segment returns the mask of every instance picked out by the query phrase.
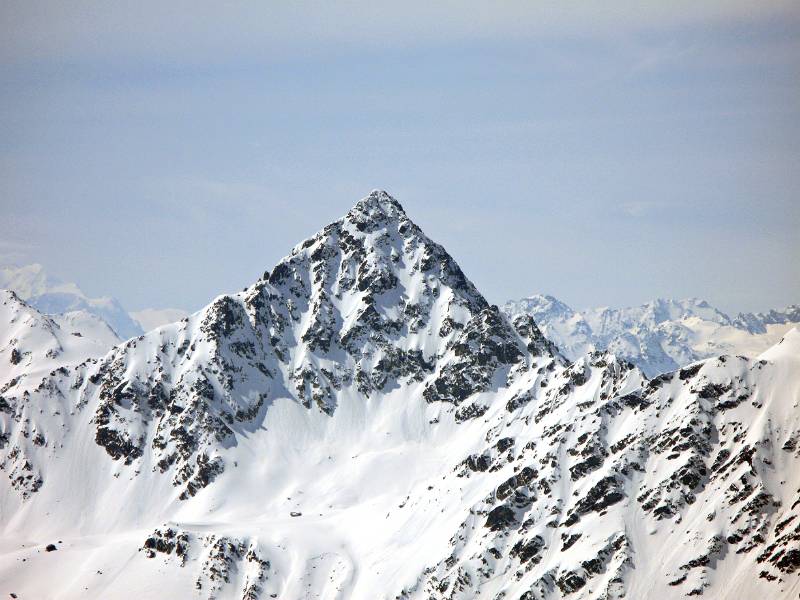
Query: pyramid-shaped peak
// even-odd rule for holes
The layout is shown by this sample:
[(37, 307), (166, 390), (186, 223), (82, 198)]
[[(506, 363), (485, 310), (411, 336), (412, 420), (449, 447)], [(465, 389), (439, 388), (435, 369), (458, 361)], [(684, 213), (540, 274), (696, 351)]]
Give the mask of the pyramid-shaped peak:
[(385, 191), (381, 190), (373, 190), (368, 196), (358, 201), (348, 213), (346, 219), (354, 224), (359, 225), (359, 229), (374, 229), (368, 224), (374, 224), (376, 225), (385, 224), (387, 220), (403, 220), (407, 219), (404, 209), (398, 201)]
[(397, 200), (384, 190), (373, 190), (368, 196), (358, 201), (352, 210), (367, 211), (379, 211), (385, 214), (394, 214), (396, 215), (405, 214), (402, 206)]
[(470, 312), (478, 312), (489, 305), (444, 248), (429, 238), (406, 214), (399, 202), (386, 192), (377, 190), (357, 202), (343, 217), (331, 223), (311, 237), (296, 245), (290, 254), (270, 271), (265, 272), (265, 278), (274, 286), (299, 286), (291, 292), (297, 297), (309, 297), (313, 291), (304, 282), (323, 288), (326, 296), (338, 298), (337, 302), (349, 292), (359, 297), (368, 290), (375, 296), (397, 288), (398, 299), (407, 295), (415, 301), (423, 288), (435, 287), (430, 293), (438, 296), (444, 288), (449, 288), (458, 299), (457, 303), (469, 307)]

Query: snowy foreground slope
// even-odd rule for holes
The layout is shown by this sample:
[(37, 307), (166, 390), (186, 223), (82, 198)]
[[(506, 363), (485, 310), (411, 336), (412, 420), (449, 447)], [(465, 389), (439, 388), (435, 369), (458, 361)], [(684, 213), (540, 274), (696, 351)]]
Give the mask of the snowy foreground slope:
[(375, 191), (342, 218), (306, 241), (243, 293), (219, 297), (197, 314), (128, 341), (103, 356), (17, 379), (0, 387), (0, 592), (21, 598), (339, 598), (386, 599), (683, 598), (798, 598), (800, 587), (800, 330), (789, 331), (782, 342), (755, 359), (725, 357), (699, 362), (653, 380), (611, 354), (590, 354), (570, 364), (525, 315), (510, 321), (483, 298), (444, 249), (427, 238), (389, 195)]
[(536, 295), (506, 303), (502, 310), (512, 318), (518, 315), (531, 315), (547, 338), (554, 342), (568, 359), (575, 359), (591, 351), (608, 351), (636, 365), (651, 377), (680, 368), (698, 360), (728, 354), (755, 357), (779, 341), (786, 332), (800, 324), (800, 306), (792, 305), (781, 311), (771, 310), (766, 313), (741, 313), (734, 319), (704, 301), (696, 299), (679, 300), (657, 299), (640, 306), (616, 309), (602, 307), (577, 311), (550, 295)]

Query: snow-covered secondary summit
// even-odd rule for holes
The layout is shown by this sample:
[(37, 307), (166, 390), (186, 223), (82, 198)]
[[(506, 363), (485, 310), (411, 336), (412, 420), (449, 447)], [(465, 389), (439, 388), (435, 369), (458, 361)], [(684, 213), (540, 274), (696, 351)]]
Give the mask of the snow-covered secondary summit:
[(500, 599), (569, 598), (796, 597), (800, 589), (800, 376), (800, 330), (790, 331), (781, 343), (755, 360), (722, 356), (649, 380), (636, 368), (608, 353), (593, 353), (571, 363), (560, 354), (527, 314), (510, 319), (484, 299), (445, 250), (426, 236), (386, 192), (373, 192), (338, 220), (305, 241), (242, 293), (220, 296), (200, 312), (119, 345), (106, 355), (32, 374), (20, 373), (0, 389), (0, 586), (21, 598), (275, 598)]
[(20, 381), (22, 377), (33, 378), (42, 376), (56, 368), (79, 362), (87, 358), (103, 356), (121, 340), (105, 321), (93, 315), (79, 311), (52, 316), (44, 315), (26, 303), (12, 291), (0, 289), (0, 388), (13, 380)]
[(634, 364), (650, 377), (680, 368), (698, 360), (728, 354), (734, 354), (755, 357), (779, 341), (786, 332), (800, 323), (800, 306), (792, 305), (781, 311), (771, 310), (766, 313), (741, 313), (733, 319), (704, 300), (694, 299), (679, 300), (657, 299), (640, 306), (616, 309), (604, 307), (577, 311), (552, 296), (538, 294), (516, 301), (509, 301), (502, 310), (512, 317), (523, 314), (532, 316), (545, 334), (571, 360), (595, 350), (608, 351)]
[(177, 321), (186, 316), (187, 312), (181, 309), (167, 308), (150, 308), (128, 313), (115, 297), (90, 298), (74, 283), (63, 281), (48, 274), (42, 265), (36, 263), (22, 266), (7, 266), (0, 268), (0, 288), (12, 291), (30, 306), (56, 320), (67, 319), (75, 326), (86, 320), (86, 330), (92, 330), (94, 321), (103, 320), (115, 333), (114, 342), (107, 345), (106, 350), (123, 340), (140, 335), (159, 326)]
[(89, 321), (99, 319), (105, 321), (119, 339), (123, 340), (142, 334), (144, 329), (125, 310), (117, 299), (112, 297), (90, 298), (74, 283), (65, 282), (48, 274), (40, 264), (32, 264), (19, 267), (6, 266), (0, 269), (0, 288), (13, 291), (30, 306), (41, 312), (55, 317), (71, 313), (72, 320), (81, 319)]

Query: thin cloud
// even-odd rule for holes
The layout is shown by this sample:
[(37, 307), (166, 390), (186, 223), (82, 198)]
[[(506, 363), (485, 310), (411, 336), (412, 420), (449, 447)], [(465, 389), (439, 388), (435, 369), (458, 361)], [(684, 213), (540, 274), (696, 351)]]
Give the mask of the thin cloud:
[(585, 35), (618, 35), (627, 31), (668, 27), (679, 25), (800, 17), (798, 3), (782, 0), (766, 3), (753, 0), (694, 2), (635, 2), (631, 0), (585, 3), (510, 1), (501, 3), (476, 1), (408, 2), (400, 4), (383, 1), (370, 2), (224, 3), (178, 1), (167, 3), (147, 1), (127, 4), (94, 1), (69, 3), (51, 1), (11, 0), (1, 5), (0, 59), (8, 63), (53, 59), (82, 60), (148, 59), (162, 61), (214, 61), (237, 55), (265, 59), (286, 51), (307, 52), (320, 47), (402, 46), (423, 43), (439, 44), (459, 41), (538, 36)]
[(36, 245), (31, 243), (9, 240), (0, 240), (0, 265), (19, 265), (31, 261), (32, 251), (36, 249)]
[(634, 201), (621, 204), (619, 207), (620, 212), (628, 217), (641, 218), (666, 210), (674, 210), (675, 206), (664, 202), (650, 201)]

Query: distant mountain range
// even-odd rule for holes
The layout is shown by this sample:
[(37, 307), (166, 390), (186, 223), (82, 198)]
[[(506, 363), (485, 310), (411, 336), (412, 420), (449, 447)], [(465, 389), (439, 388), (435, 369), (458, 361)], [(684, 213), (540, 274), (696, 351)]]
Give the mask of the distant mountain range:
[(611, 352), (639, 367), (648, 377), (669, 372), (698, 360), (728, 354), (754, 357), (779, 341), (784, 333), (800, 322), (800, 306), (792, 305), (780, 311), (772, 310), (766, 313), (741, 313), (733, 319), (704, 300), (694, 299), (681, 300), (657, 299), (640, 306), (624, 308), (594, 308), (578, 311), (550, 295), (535, 295), (506, 303), (502, 310), (510, 316), (531, 315), (549, 340), (554, 342), (566, 357), (572, 360), (595, 350)]
[(177, 309), (149, 309), (129, 314), (115, 297), (89, 298), (75, 283), (65, 282), (48, 274), (40, 263), (22, 266), (8, 266), (0, 269), (0, 289), (12, 290), (29, 306), (47, 315), (62, 315), (68, 313), (82, 313), (92, 315), (101, 319), (116, 333), (121, 341), (140, 335), (148, 330), (184, 317), (188, 313)]

